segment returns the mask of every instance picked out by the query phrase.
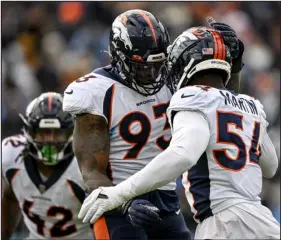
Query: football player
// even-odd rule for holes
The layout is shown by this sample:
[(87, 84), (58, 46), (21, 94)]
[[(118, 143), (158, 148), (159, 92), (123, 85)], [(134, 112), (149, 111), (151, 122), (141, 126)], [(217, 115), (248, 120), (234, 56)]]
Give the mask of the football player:
[[(118, 184), (140, 170), (168, 146), (171, 135), (166, 112), (171, 96), (170, 90), (164, 84), (164, 80), (159, 76), (159, 72), (167, 56), (167, 48), (170, 43), (168, 33), (165, 27), (157, 18), (147, 11), (139, 10), (132, 10), (123, 13), (114, 20), (110, 34), (109, 52), (111, 57), (111, 65), (100, 68), (70, 84), (64, 92), (63, 110), (76, 116), (73, 142), (74, 150), (88, 193), (101, 186), (106, 186)], [(178, 197), (175, 191), (176, 183), (174, 178), (170, 182), (152, 192), (138, 197), (121, 208), (108, 213), (97, 222), (94, 227), (96, 239), (132, 239), (137, 238), (144, 239), (148, 238), (189, 239), (190, 233), (186, 226), (180, 210)]]
[(62, 95), (52, 92), (48, 92), (41, 95), (33, 100), (27, 107), (25, 115), (19, 115), (23, 121), (23, 135), (17, 135), (9, 137), (3, 140), (2, 145), (2, 223), (2, 239), (9, 239), (17, 225), (21, 214), (23, 215), (25, 224), (29, 231), (28, 239), (93, 239), (93, 234), (89, 224), (84, 224), (77, 218), (77, 214), (85, 197), (84, 193), (85, 189), (82, 177), (78, 167), (77, 161), (72, 150), (72, 136), (74, 121), (71, 115), (62, 111)]
[(280, 225), (274, 218), (270, 210), (261, 204), (260, 194), (262, 187), (262, 177), (269, 178), (273, 177), (278, 167), (278, 161), (275, 149), (267, 133), (268, 124), (262, 103), (252, 97), (230, 91), (226, 87), (230, 78), (231, 68), (231, 58), (229, 50), (219, 33), (211, 28), (198, 27), (189, 29), (181, 34), (174, 42), (170, 48), (167, 63), (168, 79), (177, 90), (171, 100), (167, 113), (172, 132), (172, 139), (168, 148), (157, 156), (143, 169), (115, 187), (101, 187), (93, 192), (84, 202), (78, 216), (85, 222), (95, 222), (104, 212), (119, 206), (124, 202), (135, 196), (151, 191), (164, 185), (183, 173), (183, 183), (188, 201), (194, 214), (194, 218), (198, 223), (194, 239), (280, 239)]

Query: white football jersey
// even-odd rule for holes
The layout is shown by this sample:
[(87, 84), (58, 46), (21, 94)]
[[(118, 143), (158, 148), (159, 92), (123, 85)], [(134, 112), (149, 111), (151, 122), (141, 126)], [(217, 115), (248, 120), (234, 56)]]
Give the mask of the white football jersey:
[(200, 112), (208, 122), (210, 131), (210, 138), (207, 149), (197, 162), (188, 172), (184, 173), (182, 180), (186, 195), (188, 201), (194, 214), (195, 221), (201, 221), (208, 217), (233, 205), (243, 202), (259, 203), (262, 186), (262, 174), (259, 166), (260, 146), (261, 139), (268, 124), (265, 115), (262, 104), (257, 100), (247, 95), (239, 94), (223, 89), (218, 89), (205, 86), (189, 86), (179, 90), (172, 98), (167, 113), (171, 126), (176, 112), (185, 110)]
[(2, 174), (10, 185), (17, 199), (23, 215), (25, 223), (28, 229), (30, 234), (28, 238), (35, 239), (93, 239), (93, 234), (89, 224), (84, 224), (77, 217), (84, 199), (84, 189), (82, 177), (78, 166), (76, 158), (63, 161), (57, 165), (51, 176), (47, 180), (43, 180), (38, 171), (35, 160), (29, 157), (23, 158), (22, 153), (26, 143), (26, 138), (21, 135), (16, 135), (11, 137), (4, 139), (2, 143)]
[[(110, 150), (108, 174), (114, 184), (118, 184), (143, 168), (156, 156), (164, 150), (168, 146), (171, 136), (168, 120), (166, 116), (166, 112), (171, 96), (169, 89), (165, 86), (155, 95), (146, 97), (140, 94), (115, 80), (113, 76), (103, 69), (93, 72), (70, 84), (64, 93), (63, 110), (74, 115), (84, 113), (89, 113), (101, 116), (105, 118), (108, 124), (110, 139)], [(176, 185), (175, 181), (161, 188), (163, 190), (174, 190)]]

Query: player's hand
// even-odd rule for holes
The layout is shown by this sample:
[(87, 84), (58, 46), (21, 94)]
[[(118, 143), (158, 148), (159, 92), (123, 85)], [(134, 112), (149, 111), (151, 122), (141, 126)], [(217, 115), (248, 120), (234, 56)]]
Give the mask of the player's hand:
[(118, 207), (122, 205), (124, 201), (123, 199), (118, 192), (117, 192), (115, 187), (100, 187), (92, 192), (84, 201), (81, 208), (79, 213), (78, 216), (79, 219), (83, 219), (83, 223), (87, 223), (88, 222), (93, 223), (97, 221), (103, 214), (104, 213), (108, 211)]
[(224, 23), (217, 22), (211, 17), (207, 17), (206, 19), (209, 25), (213, 28), (220, 33), (225, 43), (225, 45), (229, 47), (232, 59), (232, 73), (236, 73), (240, 71), (244, 65), (242, 61), (242, 57), (244, 52), (244, 45), (241, 40), (239, 40), (236, 33), (233, 28), (232, 28), (228, 25)]
[(141, 199), (135, 199), (137, 200), (133, 200), (128, 210), (127, 215), (128, 220), (130, 221), (132, 225), (141, 228), (150, 228), (160, 224), (162, 221), (157, 212), (159, 212), (159, 209), (147, 200)]

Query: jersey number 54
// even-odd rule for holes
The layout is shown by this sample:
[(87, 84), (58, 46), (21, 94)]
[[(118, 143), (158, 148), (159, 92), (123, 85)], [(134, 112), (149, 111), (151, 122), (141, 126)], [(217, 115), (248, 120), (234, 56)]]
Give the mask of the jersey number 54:
[(249, 150), (247, 152), (247, 145), (245, 140), (242, 135), (235, 131), (231, 131), (229, 128), (230, 125), (233, 125), (235, 129), (239, 130), (243, 132), (244, 131), (243, 124), (243, 115), (231, 113), (229, 112), (217, 111), (217, 143), (222, 144), (235, 146), (238, 150), (237, 155), (234, 159), (227, 154), (227, 147), (224, 149), (217, 149), (213, 150), (213, 156), (216, 162), (223, 168), (227, 170), (234, 171), (241, 171), (245, 166), (249, 157), (249, 162), (253, 163), (258, 164), (260, 155), (261, 155), (260, 148), (259, 140), (260, 134), (260, 123), (256, 121), (254, 122)]

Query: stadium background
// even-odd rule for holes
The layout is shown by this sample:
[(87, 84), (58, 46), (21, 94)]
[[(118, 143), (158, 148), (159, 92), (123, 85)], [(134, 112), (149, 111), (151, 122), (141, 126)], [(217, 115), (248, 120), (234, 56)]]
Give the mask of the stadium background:
[[(115, 17), (126, 10), (138, 8), (150, 11), (158, 17), (167, 27), (172, 40), (184, 30), (192, 26), (205, 25), (205, 16), (212, 16), (218, 21), (225, 22), (234, 28), (245, 45), (243, 77), (242, 91), (257, 98), (264, 104), (268, 119), (270, 123), (269, 132), (280, 158), (280, 61), (280, 25), (279, 21), (280, 9), (280, 2), (147, 2), (41, 2), (1, 2), (2, 31), (2, 139), (9, 135), (20, 133), (21, 123), (17, 113), (23, 113), (28, 103), (42, 92), (49, 91), (55, 91), (62, 92), (70, 82), (98, 67), (108, 64), (108, 55), (100, 50), (107, 50), (109, 32), (111, 24)], [(264, 186), (262, 194), (263, 203), (271, 209), (275, 217), (280, 221), (280, 169), (272, 180), (264, 180)], [(178, 187), (181, 198), (183, 212), (188, 226), (193, 232), (196, 226), (180, 185)], [(24, 224), (20, 224), (15, 237), (21, 239), (25, 231)]]

